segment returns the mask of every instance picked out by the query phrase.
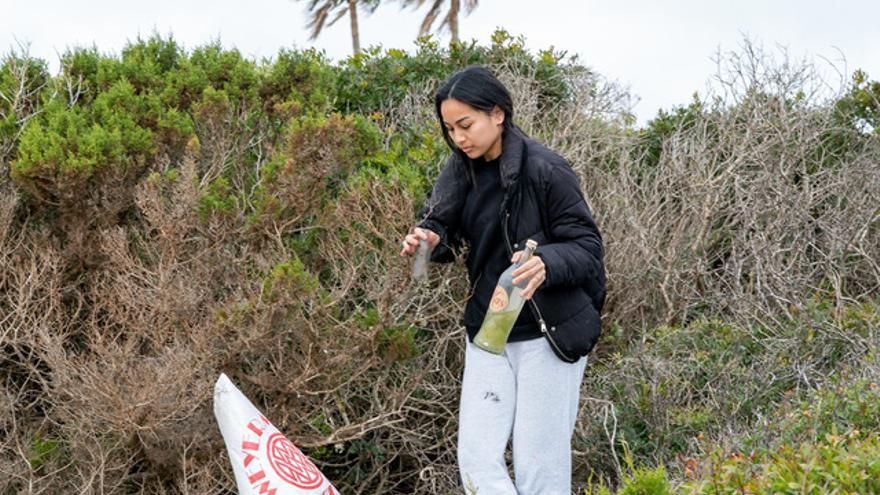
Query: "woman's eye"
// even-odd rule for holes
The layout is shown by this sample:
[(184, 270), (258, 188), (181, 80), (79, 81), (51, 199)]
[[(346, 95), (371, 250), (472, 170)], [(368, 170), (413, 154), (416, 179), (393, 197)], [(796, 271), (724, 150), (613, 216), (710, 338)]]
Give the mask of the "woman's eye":
[(466, 125), (468, 126), (461, 126), (461, 129), (465, 130), (469, 129), (470, 125)]

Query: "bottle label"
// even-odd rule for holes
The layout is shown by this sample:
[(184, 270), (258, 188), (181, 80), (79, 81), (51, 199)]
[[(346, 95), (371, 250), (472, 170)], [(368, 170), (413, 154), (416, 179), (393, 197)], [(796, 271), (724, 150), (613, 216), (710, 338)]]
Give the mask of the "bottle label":
[(501, 286), (497, 286), (492, 296), (490, 304), (490, 310), (494, 312), (499, 312), (504, 310), (507, 306), (509, 302), (508, 294)]

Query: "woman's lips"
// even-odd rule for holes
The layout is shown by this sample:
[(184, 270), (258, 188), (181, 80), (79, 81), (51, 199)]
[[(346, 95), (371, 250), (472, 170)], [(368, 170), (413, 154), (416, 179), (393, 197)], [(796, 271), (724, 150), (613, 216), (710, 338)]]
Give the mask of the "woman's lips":
[(473, 149), (473, 147), (462, 147), (461, 149), (465, 154), (469, 154)]

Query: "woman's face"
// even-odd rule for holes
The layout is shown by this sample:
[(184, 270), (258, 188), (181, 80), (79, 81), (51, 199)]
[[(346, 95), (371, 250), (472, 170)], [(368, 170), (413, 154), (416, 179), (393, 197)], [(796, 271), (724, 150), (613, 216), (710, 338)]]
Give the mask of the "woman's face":
[(487, 113), (454, 98), (450, 98), (442, 102), (440, 107), (443, 123), (455, 145), (472, 159), (483, 157), (487, 160), (493, 160), (501, 154), (501, 138), (505, 114), (497, 107)]

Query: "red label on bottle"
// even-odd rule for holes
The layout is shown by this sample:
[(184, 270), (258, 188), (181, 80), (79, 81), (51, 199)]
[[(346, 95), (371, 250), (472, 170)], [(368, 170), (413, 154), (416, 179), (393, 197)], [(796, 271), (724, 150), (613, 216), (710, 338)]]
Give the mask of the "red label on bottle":
[(499, 312), (504, 310), (507, 306), (509, 301), (507, 292), (501, 287), (496, 287), (491, 300), (490, 305), (490, 310), (494, 312)]

